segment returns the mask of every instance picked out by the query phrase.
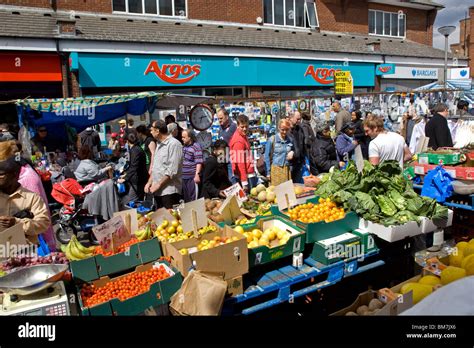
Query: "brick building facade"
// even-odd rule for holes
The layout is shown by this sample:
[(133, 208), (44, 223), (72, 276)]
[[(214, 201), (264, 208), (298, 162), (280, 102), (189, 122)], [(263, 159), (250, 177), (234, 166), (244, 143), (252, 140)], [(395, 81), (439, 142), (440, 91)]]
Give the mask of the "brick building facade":
[(459, 43), (451, 45), (451, 50), (456, 57), (461, 58), (467, 57), (469, 61), (470, 73), (470, 77), (474, 79), (474, 21), (471, 19), (474, 19), (474, 6), (469, 8), (469, 17), (459, 21), (460, 28)]
[[(430, 0), (389, 1), (364, 0), (155, 0), (44, 0), (0, 0), (0, 54), (14, 51), (55, 52), (60, 55), (62, 77), (60, 90), (64, 97), (133, 90), (181, 88), (181, 92), (225, 95), (258, 96), (277, 93), (288, 96), (297, 95), (299, 90), (312, 91), (327, 88), (335, 70), (348, 65), (353, 70), (356, 87), (363, 91), (383, 89), (385, 75), (378, 75), (375, 71), (379, 64), (390, 64), (408, 70), (430, 67), (433, 71), (443, 66), (443, 51), (432, 48), (433, 23), (441, 6)], [(177, 59), (202, 61), (201, 74), (185, 83), (170, 82), (170, 75)], [(154, 59), (165, 65), (164, 79), (143, 80), (143, 72), (135, 66)], [(234, 66), (236, 60), (243, 62), (241, 73), (235, 74), (225, 67)], [(121, 83), (108, 76), (128, 74)], [(412, 88), (429, 81), (419, 80), (418, 84), (408, 83), (406, 88)], [(0, 69), (0, 99), (6, 99), (2, 94), (2, 74)], [(403, 87), (404, 75), (400, 76), (395, 85)], [(120, 60), (129, 61), (129, 66), (120, 66)], [(289, 75), (278, 78), (272, 75), (283, 73)], [(206, 74), (214, 69), (216, 76)], [(98, 60), (88, 65), (90, 59)], [(72, 70), (73, 61), (78, 65)], [(101, 63), (104, 69), (96, 69)], [(117, 63), (114, 71), (108, 72)]]

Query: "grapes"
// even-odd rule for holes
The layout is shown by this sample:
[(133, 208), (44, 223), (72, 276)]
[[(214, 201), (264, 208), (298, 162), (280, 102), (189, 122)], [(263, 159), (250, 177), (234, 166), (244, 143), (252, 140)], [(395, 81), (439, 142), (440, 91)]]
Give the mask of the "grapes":
[(0, 264), (0, 269), (6, 272), (14, 269), (28, 267), (33, 265), (50, 264), (67, 264), (68, 261), (64, 253), (60, 252), (54, 252), (47, 256), (30, 256), (12, 257)]

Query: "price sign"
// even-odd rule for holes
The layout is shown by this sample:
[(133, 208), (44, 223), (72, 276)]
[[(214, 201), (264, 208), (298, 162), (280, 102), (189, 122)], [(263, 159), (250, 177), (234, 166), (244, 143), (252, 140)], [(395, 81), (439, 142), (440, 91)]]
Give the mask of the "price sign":
[(334, 77), (335, 75), (335, 93), (345, 95), (349, 94), (353, 94), (353, 80), (350, 71), (336, 71)]
[(226, 197), (232, 196), (236, 196), (240, 208), (243, 202), (247, 200), (247, 196), (242, 188), (238, 182), (230, 187), (224, 190), (224, 195), (225, 193)]
[(131, 239), (131, 236), (127, 229), (123, 220), (121, 216), (116, 216), (108, 221), (98, 226), (91, 228), (96, 238), (99, 242), (102, 248), (106, 252), (116, 252), (119, 246), (125, 243)]

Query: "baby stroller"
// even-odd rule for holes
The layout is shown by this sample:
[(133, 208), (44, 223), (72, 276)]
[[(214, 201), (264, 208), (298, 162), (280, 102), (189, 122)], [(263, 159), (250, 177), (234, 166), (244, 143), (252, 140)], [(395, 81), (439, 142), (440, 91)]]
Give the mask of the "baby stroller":
[(91, 243), (96, 244), (97, 242), (92, 232), (92, 227), (96, 226), (104, 222), (101, 217), (89, 214), (87, 210), (83, 209), (82, 205), (85, 195), (91, 191), (89, 187), (84, 188), (75, 180), (70, 178), (53, 184), (52, 197), (58, 202), (63, 205), (60, 209), (58, 223), (55, 229), (55, 233), (57, 240), (63, 244), (67, 244), (70, 240), (73, 234), (77, 236), (79, 231), (86, 232)]

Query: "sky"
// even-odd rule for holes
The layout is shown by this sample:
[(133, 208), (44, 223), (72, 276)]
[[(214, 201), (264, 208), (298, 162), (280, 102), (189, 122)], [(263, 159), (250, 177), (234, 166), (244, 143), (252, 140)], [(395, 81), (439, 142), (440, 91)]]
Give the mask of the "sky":
[(452, 25), (456, 26), (456, 31), (449, 36), (448, 40), (449, 44), (460, 43), (460, 29), (459, 20), (464, 19), (467, 11), (467, 16), (469, 16), (468, 9), (470, 6), (474, 6), (474, 0), (433, 0), (434, 2), (439, 3), (445, 6), (445, 8), (439, 11), (436, 18), (434, 26), (433, 35), (433, 46), (440, 49), (444, 49), (444, 36), (438, 33), (437, 28), (448, 25)]

